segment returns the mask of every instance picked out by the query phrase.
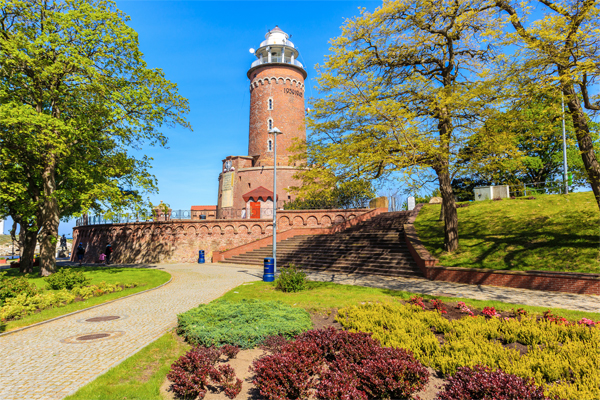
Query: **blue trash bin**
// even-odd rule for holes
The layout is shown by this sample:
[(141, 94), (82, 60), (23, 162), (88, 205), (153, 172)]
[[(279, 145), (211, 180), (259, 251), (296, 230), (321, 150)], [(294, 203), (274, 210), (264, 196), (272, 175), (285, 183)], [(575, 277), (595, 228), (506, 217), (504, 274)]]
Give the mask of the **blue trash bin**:
[(198, 263), (205, 263), (205, 254), (204, 250), (199, 250), (199, 256)]
[(266, 257), (268, 258), (264, 258), (264, 270), (263, 281), (266, 282), (273, 282), (275, 278), (274, 277), (274, 258), (270, 257)]

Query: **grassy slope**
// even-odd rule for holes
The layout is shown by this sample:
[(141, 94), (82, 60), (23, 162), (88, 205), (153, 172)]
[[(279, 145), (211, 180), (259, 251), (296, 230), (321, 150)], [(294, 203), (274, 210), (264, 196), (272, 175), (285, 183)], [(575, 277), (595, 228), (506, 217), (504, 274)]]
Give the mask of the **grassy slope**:
[(428, 250), (439, 259), (444, 266), (514, 270), (539, 270), (596, 273), (600, 273), (600, 214), (591, 192), (563, 195), (542, 195), (533, 200), (520, 199), (512, 200), (471, 202), (468, 207), (458, 208), (460, 249), (452, 254), (443, 253), (443, 222), (438, 221), (441, 205), (425, 205), (415, 223), (418, 235)]
[(161, 400), (160, 388), (169, 370), (172, 363), (191, 347), (178, 339), (174, 333), (167, 333), (160, 338), (120, 364), (82, 388), (72, 395), (65, 398), (65, 400), (118, 400), (122, 399), (133, 400)]
[[(120, 283), (120, 284), (137, 283), (136, 287), (88, 299), (84, 301), (72, 303), (63, 307), (48, 309), (28, 316), (19, 320), (7, 322), (2, 330), (10, 330), (29, 325), (99, 304), (158, 286), (166, 282), (170, 279), (170, 275), (166, 272), (154, 269), (140, 268), (124, 268), (108, 266), (100, 267), (65, 267), (83, 271), (88, 276), (92, 278), (91, 284), (96, 284), (104, 281), (111, 284)], [(46, 284), (44, 279), (37, 276), (27, 279), (40, 288), (45, 288)], [(19, 276), (18, 269), (6, 270), (6, 276)], [(39, 269), (35, 271), (35, 275), (39, 273)]]

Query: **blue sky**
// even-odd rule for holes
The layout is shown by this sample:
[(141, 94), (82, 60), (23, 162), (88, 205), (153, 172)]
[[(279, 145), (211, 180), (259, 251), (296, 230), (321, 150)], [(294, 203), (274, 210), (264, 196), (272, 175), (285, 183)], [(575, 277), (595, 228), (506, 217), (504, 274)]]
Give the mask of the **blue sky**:
[[(306, 84), (307, 97), (316, 96), (315, 64), (322, 63), (329, 49), (328, 40), (339, 35), (344, 19), (359, 15), (359, 6), (372, 10), (382, 3), (378, 1), (266, 1), (262, 2), (252, 1), (117, 1), (117, 7), (131, 17), (129, 25), (137, 31), (141, 48), (149, 67), (164, 69), (167, 79), (178, 84), (180, 94), (190, 101), (189, 119), (194, 131), (179, 128), (163, 130), (169, 138), (168, 149), (145, 147), (142, 152), (154, 158), (152, 171), (158, 180), (159, 193), (149, 197), (153, 203), (166, 202), (174, 209), (188, 209), (193, 205), (215, 205), (217, 200), (218, 176), (222, 159), (229, 155), (246, 155), (248, 142), (249, 106), (249, 82), (246, 73), (255, 57), (248, 52), (251, 47), (258, 48), (266, 32), (277, 25), (288, 34), (301, 53), (300, 60), (309, 72)], [(60, 224), (59, 233), (71, 236), (74, 221)], [(4, 233), (8, 233), (10, 221), (6, 222)]]

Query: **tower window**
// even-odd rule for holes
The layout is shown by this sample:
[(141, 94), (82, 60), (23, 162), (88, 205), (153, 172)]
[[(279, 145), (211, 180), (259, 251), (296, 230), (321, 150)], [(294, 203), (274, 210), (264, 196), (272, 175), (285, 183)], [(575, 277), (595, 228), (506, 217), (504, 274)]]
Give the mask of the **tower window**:
[(273, 144), (271, 139), (269, 139), (268, 142), (268, 151), (273, 151), (272, 144)]
[(272, 119), (268, 119), (268, 128), (269, 130), (273, 129), (273, 121)]
[(273, 110), (273, 99), (269, 98), (268, 101), (268, 110)]

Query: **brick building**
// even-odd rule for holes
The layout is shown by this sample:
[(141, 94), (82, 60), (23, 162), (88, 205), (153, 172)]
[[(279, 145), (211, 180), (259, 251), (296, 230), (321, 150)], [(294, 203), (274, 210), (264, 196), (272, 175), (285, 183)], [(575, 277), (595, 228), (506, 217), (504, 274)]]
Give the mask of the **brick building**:
[[(298, 171), (300, 162), (291, 160), (292, 152), (289, 147), (297, 140), (303, 142), (306, 138), (305, 121), (304, 80), (307, 74), (301, 63), (297, 61), (299, 53), (289, 38), (288, 34), (276, 27), (265, 35), (265, 39), (254, 53), (257, 59), (252, 64), (246, 75), (250, 80), (250, 117), (248, 155), (228, 156), (223, 161), (222, 171), (219, 176), (217, 218), (264, 218), (272, 210), (274, 161), (277, 163), (277, 200), (279, 204), (294, 199), (294, 195), (288, 192), (288, 187), (299, 185), (299, 181), (293, 177)], [(276, 126), (282, 133), (277, 138), (277, 161), (273, 156), (273, 136), (267, 132)]]
[(199, 205), (201, 206), (191, 206), (191, 219), (197, 219), (195, 220), (204, 219), (216, 219), (216, 206), (212, 205), (203, 205), (205, 206)]

